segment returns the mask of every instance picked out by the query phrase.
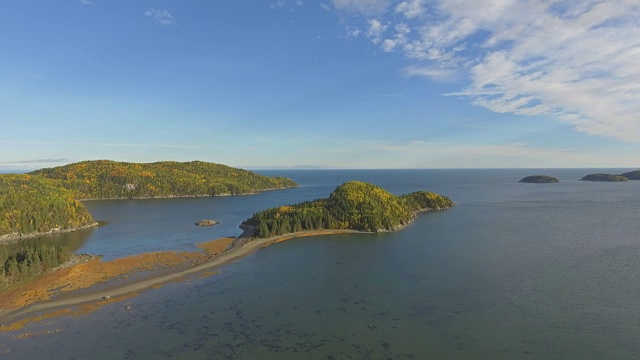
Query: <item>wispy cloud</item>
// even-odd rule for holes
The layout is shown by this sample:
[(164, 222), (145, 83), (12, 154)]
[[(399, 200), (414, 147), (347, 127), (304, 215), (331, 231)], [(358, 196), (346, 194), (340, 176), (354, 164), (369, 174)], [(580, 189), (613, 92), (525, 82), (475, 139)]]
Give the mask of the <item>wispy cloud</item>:
[(276, 1), (271, 1), (270, 5), (269, 5), (271, 9), (275, 10), (284, 9), (285, 7), (290, 8), (292, 6), (296, 7), (300, 7), (304, 5), (304, 1), (302, 0), (274, 0)]
[(51, 159), (32, 159), (24, 160), (4, 161), (0, 161), (0, 165), (27, 165), (31, 164), (52, 163), (61, 163), (70, 162), (70, 160), (65, 158), (53, 158)]
[(362, 98), (387, 98), (400, 97), (404, 95), (400, 93), (390, 93), (388, 94), (364, 94), (359, 96)]
[(446, 82), (455, 80), (458, 76), (458, 72), (454, 69), (448, 68), (444, 68), (437, 66), (420, 66), (412, 65), (402, 69), (402, 74), (407, 77), (423, 77), (432, 80), (438, 81), (442, 81)]
[(385, 12), (389, 6), (391, 2), (390, 0), (333, 0), (332, 2), (335, 9), (342, 11), (354, 13), (359, 13), (367, 15), (376, 15)]
[(550, 1), (528, 0), (437, 0), (428, 2), (420, 0), (391, 1), (377, 0), (333, 0), (334, 8), (351, 17), (346, 25), (349, 30), (364, 29), (368, 39), (385, 51), (403, 54), (412, 64), (402, 71), (407, 76), (420, 76), (432, 79), (444, 79), (454, 74), (468, 74), (466, 85), (450, 95), (466, 97), (474, 104), (497, 112), (524, 115), (545, 115), (569, 124), (579, 131), (590, 134), (640, 141), (640, 21), (640, 4), (634, 0), (566, 0)]
[(86, 5), (93, 5), (93, 1), (91, 0), (78, 0), (81, 4)]
[(368, 153), (379, 159), (396, 159), (395, 163), (400, 167), (457, 168), (482, 167), (486, 168), (503, 167), (567, 167), (569, 163), (571, 167), (590, 167), (595, 166), (618, 167), (626, 167), (633, 166), (635, 159), (633, 155), (612, 159), (610, 154), (585, 151), (570, 147), (548, 147), (532, 146), (525, 142), (518, 142), (487, 144), (459, 144), (419, 141), (410, 141), (400, 143), (384, 142), (372, 143), (368, 145)]
[(177, 25), (173, 16), (173, 15), (166, 10), (158, 10), (151, 8), (144, 12), (145, 16), (151, 17), (155, 21), (157, 25), (161, 25), (165, 26), (172, 25)]
[(28, 145), (79, 145), (107, 147), (128, 147), (151, 148), (162, 148), (185, 149), (218, 149), (218, 147), (203, 146), (195, 145), (171, 144), (161, 144), (139, 143), (132, 143), (92, 142), (60, 142), (52, 141), (10, 140), (0, 140), (0, 143), (4, 143)]

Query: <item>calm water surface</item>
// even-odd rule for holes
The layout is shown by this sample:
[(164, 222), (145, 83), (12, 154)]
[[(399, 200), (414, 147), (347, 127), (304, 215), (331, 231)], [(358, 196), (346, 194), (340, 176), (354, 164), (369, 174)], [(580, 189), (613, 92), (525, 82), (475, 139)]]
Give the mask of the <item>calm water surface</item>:
[[(221, 275), (174, 283), (78, 318), (59, 318), (23, 329), (21, 333), (61, 329), (60, 333), (16, 340), (13, 333), (0, 334), (0, 358), (14, 359), (166, 359), (640, 359), (640, 211), (640, 182), (614, 183), (582, 182), (575, 180), (594, 170), (548, 170), (439, 170), (273, 171), (266, 174), (292, 177), (301, 184), (300, 188), (241, 197), (127, 201), (97, 201), (85, 203), (97, 219), (107, 221), (109, 225), (78, 235), (69, 235), (68, 241), (80, 252), (104, 254), (108, 258), (164, 249), (193, 250), (196, 242), (240, 234), (238, 223), (264, 208), (327, 196), (339, 183), (354, 179), (372, 182), (398, 194), (428, 189), (449, 196), (459, 205), (448, 211), (421, 215), (413, 225), (396, 233), (343, 235), (299, 239), (274, 245), (222, 268)], [(561, 184), (519, 184), (518, 179), (538, 172), (559, 177)], [(210, 228), (195, 227), (193, 221), (212, 218), (222, 223)]]

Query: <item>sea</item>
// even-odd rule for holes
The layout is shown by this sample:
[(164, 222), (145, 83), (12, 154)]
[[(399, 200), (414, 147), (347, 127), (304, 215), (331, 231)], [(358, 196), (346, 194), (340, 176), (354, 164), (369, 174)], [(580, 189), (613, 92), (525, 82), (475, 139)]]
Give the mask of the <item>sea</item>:
[[(97, 229), (41, 238), (72, 247), (78, 253), (103, 254), (106, 260), (145, 252), (168, 250), (194, 251), (196, 243), (242, 233), (237, 225), (261, 209), (325, 197), (337, 186), (348, 180), (367, 181), (398, 195), (424, 189), (450, 197), (458, 205), (446, 211), (422, 213), (410, 227), (391, 233), (334, 235), (302, 238), (272, 245), (218, 269), (220, 275), (194, 276), (143, 292), (123, 302), (110, 304), (87, 315), (58, 317), (30, 325), (18, 331), (0, 333), (0, 359), (407, 359), (620, 360), (640, 359), (640, 181), (613, 183), (577, 181), (584, 175), (596, 172), (621, 173), (629, 169), (467, 169), (463, 170), (269, 170), (260, 173), (293, 178), (301, 187), (248, 196), (84, 202), (96, 219), (105, 223)], [(552, 175), (562, 180), (557, 184), (519, 184), (521, 177), (536, 174)], [(221, 223), (213, 227), (196, 227), (193, 222), (211, 218)]]

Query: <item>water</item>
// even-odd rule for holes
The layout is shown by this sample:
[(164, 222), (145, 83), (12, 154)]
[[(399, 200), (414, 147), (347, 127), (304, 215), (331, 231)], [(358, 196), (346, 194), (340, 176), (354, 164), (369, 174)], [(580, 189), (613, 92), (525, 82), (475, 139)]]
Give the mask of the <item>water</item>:
[[(98, 201), (86, 203), (96, 218), (110, 223), (87, 234), (77, 251), (104, 254), (111, 257), (162, 249), (192, 250), (195, 242), (241, 233), (237, 225), (253, 213), (267, 207), (323, 197), (344, 181), (355, 179), (372, 182), (398, 194), (419, 190), (431, 190), (451, 197), (458, 205), (448, 211), (421, 215), (412, 226), (395, 233), (326, 236), (300, 239), (271, 246), (222, 268), (222, 275), (169, 284), (79, 318), (59, 318), (21, 330), (35, 332), (60, 329), (61, 333), (16, 340), (11, 333), (0, 334), (0, 354), (11, 349), (4, 358), (99, 359), (127, 358), (145, 359), (523, 359), (640, 359), (640, 238), (639, 199), (640, 182), (598, 183), (577, 181), (582, 175), (602, 170), (485, 170), (273, 171), (266, 174), (292, 177), (301, 184), (300, 188), (241, 197), (129, 201)], [(561, 184), (519, 184), (516, 180), (538, 172), (559, 177)], [(197, 228), (192, 223), (208, 217), (222, 222), (213, 228)]]

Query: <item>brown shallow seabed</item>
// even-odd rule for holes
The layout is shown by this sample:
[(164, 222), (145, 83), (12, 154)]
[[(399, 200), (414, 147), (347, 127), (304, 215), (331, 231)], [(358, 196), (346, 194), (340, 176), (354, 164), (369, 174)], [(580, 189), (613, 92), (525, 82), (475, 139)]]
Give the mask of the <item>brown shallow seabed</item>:
[[(0, 297), (0, 318), (3, 312), (23, 308), (35, 303), (49, 300), (54, 296), (63, 296), (65, 292), (87, 289), (95, 285), (112, 280), (121, 281), (136, 273), (148, 272), (152, 275), (157, 275), (182, 268), (189, 267), (202, 263), (223, 252), (236, 238), (222, 238), (196, 245), (203, 251), (189, 252), (182, 252), (172, 251), (147, 253), (126, 257), (104, 262), (99, 259), (95, 259), (66, 268), (62, 268), (5, 292)], [(0, 326), (0, 330), (13, 330), (6, 326)], [(108, 293), (108, 288), (102, 291)]]
[[(237, 238), (221, 238), (196, 245), (203, 251), (191, 252), (181, 252), (173, 251), (148, 253), (121, 258), (106, 262), (96, 259), (69, 267), (60, 269), (40, 277), (35, 280), (10, 290), (0, 296), (0, 331), (12, 331), (17, 330), (28, 324), (63, 315), (83, 315), (110, 303), (125, 300), (137, 295), (137, 292), (149, 288), (156, 288), (169, 281), (181, 281), (188, 275), (197, 273), (204, 277), (216, 274), (211, 269), (244, 256), (262, 247), (299, 237), (303, 237), (358, 232), (351, 230), (327, 230), (305, 231), (262, 239), (249, 238), (254, 233), (250, 230)], [(146, 273), (146, 277), (126, 281), (131, 277)], [(25, 317), (34, 311), (46, 311), (36, 316)], [(99, 284), (112, 285), (93, 290)], [(102, 299), (103, 294), (111, 294), (109, 299)], [(76, 305), (80, 306), (72, 310), (68, 307)]]

